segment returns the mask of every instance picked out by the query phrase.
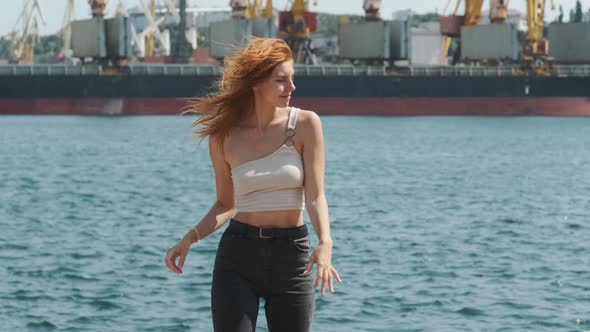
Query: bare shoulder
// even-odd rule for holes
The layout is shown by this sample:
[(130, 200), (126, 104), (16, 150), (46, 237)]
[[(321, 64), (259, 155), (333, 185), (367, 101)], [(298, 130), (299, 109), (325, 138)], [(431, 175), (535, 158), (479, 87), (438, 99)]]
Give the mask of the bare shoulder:
[(298, 132), (302, 133), (304, 137), (309, 137), (319, 133), (321, 134), (322, 123), (319, 115), (315, 111), (309, 110), (305, 110), (301, 109), (298, 114), (297, 123)]

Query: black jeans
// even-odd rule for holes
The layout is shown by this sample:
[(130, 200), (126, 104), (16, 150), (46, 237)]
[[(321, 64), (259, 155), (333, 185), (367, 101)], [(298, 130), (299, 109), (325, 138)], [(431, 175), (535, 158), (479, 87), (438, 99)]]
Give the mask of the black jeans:
[(255, 331), (260, 298), (265, 299), (265, 311), (269, 331), (274, 332), (292, 331), (297, 332), (310, 332), (315, 304), (312, 274), (303, 275), (310, 256), (310, 243), (306, 225), (290, 228), (259, 228), (242, 223), (232, 218), (219, 243), (214, 266), (211, 295), (213, 324), (215, 332), (230, 332)]

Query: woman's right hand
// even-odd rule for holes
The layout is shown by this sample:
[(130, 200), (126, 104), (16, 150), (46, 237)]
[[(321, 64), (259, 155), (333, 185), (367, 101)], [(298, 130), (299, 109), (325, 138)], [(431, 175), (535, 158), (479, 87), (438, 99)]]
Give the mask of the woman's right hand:
[[(183, 274), (182, 268), (191, 245), (190, 238), (189, 240), (186, 236), (173, 247), (169, 248), (165, 260), (166, 266), (173, 272), (180, 274)], [(178, 265), (176, 263), (176, 258), (180, 257)]]

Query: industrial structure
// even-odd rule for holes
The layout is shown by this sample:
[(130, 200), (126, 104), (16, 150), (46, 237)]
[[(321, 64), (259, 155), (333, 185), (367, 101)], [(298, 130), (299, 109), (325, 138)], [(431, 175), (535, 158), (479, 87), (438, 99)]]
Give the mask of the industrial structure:
[(45, 23), (42, 11), (40, 6), (38, 0), (24, 0), (22, 9), (11, 35), (11, 62), (19, 64), (32, 64), (33, 62), (35, 44), (39, 41), (39, 32), (38, 27), (40, 22), (44, 24)]
[[(389, 20), (380, 16), (381, 0), (358, 1), (366, 13), (361, 21), (340, 20), (337, 37), (339, 64), (319, 64), (313, 46), (313, 32), (317, 29), (318, 15), (310, 10), (308, 1), (294, 0), (285, 11), (274, 10), (272, 0), (232, 0), (226, 9), (216, 9), (219, 16), (208, 23), (208, 48), (197, 44), (197, 26), (191, 13), (208, 10), (187, 8), (186, 0), (140, 0), (138, 9), (108, 18), (104, 16), (108, 0), (90, 0), (93, 18), (76, 20), (71, 0), (60, 32), (71, 51), (71, 56), (80, 60), (80, 65), (0, 65), (0, 114), (177, 114), (186, 104), (185, 98), (206, 94), (219, 76), (223, 58), (249, 36), (284, 38), (292, 48), (298, 84), (292, 103), (298, 107), (314, 109), (321, 114), (440, 115), (590, 115), (590, 27), (590, 23), (550, 24), (547, 37), (544, 33), (545, 0), (526, 0), (528, 28), (525, 41), (520, 44), (516, 25), (507, 22), (510, 5), (509, 1), (489, 0), (489, 24), (481, 24), (483, 0), (458, 0), (451, 15), (442, 17), (440, 22), (415, 28), (408, 19)], [(37, 21), (43, 21), (38, 0), (27, 0), (26, 19), (19, 19), (20, 38), (13, 38), (13, 63), (31, 63)], [(446, 65), (449, 51), (458, 65)], [(458, 15), (461, 1), (466, 5), (464, 15)]]

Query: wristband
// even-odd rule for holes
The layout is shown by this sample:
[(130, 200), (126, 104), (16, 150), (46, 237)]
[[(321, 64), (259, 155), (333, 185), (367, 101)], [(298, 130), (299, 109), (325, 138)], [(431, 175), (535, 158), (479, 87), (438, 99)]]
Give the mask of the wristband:
[(199, 232), (196, 227), (192, 227), (191, 230), (192, 231), (195, 233), (197, 240), (194, 242), (196, 243), (200, 241), (201, 239)]

